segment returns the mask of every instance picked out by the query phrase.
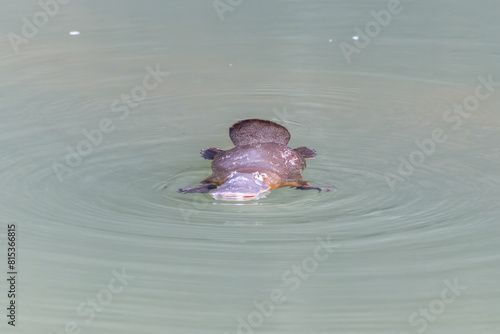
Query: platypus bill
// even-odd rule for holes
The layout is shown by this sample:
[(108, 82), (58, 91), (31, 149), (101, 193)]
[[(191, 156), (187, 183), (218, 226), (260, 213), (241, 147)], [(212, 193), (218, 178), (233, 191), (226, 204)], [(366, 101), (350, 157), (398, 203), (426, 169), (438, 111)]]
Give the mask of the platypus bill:
[(213, 160), (211, 165), (213, 173), (207, 178), (201, 181), (201, 186), (182, 188), (178, 192), (185, 193), (210, 193), (215, 199), (224, 200), (242, 201), (263, 198), (273, 189), (288, 186), (303, 190), (312, 189), (330, 191), (333, 187), (318, 187), (310, 186), (308, 181), (303, 180), (301, 173), (306, 167), (305, 158), (314, 158), (316, 154), (315, 150), (304, 147), (292, 149), (287, 146), (291, 135), (285, 127), (270, 121), (258, 119), (247, 119), (235, 123), (229, 130), (230, 137), (235, 147), (229, 150), (221, 150), (217, 148), (211, 147), (201, 151), (202, 158)]

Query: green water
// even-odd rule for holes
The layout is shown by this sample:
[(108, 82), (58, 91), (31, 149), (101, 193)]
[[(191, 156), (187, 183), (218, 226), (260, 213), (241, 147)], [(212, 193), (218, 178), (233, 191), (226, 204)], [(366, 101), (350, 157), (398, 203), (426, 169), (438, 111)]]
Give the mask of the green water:
[[(500, 138), (500, 47), (497, 2), (443, 1), (228, 1), (70, 1), (66, 2), (28, 2), (3, 4), (2, 17), (1, 79), (0, 258), (5, 279), (0, 282), (0, 298), (3, 310), (0, 331), (10, 333), (443, 333), (499, 333), (499, 248)], [(325, 193), (279, 188), (262, 200), (241, 203), (217, 201), (204, 194), (177, 194), (176, 189), (195, 185), (210, 174), (210, 163), (198, 154), (205, 147), (232, 148), (227, 129), (235, 122), (247, 118), (270, 119), (287, 127), (292, 136), (290, 147), (309, 146), (318, 152), (302, 175), (314, 185), (336, 186), (337, 191)], [(16, 298), (8, 298), (8, 227), (16, 225)], [(12, 299), (16, 306), (15, 328), (8, 324), (8, 306)]]

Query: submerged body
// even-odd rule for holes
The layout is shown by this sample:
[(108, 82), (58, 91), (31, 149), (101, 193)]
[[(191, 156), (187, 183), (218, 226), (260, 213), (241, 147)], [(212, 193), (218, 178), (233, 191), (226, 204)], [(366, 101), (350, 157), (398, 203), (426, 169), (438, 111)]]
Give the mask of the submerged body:
[[(252, 189), (259, 189), (259, 194), (279, 187), (288, 186), (300, 186), (308, 184), (301, 177), (301, 173), (306, 166), (305, 160), (301, 155), (290, 148), (284, 145), (276, 143), (264, 143), (260, 144), (238, 146), (230, 150), (218, 152), (215, 156), (212, 164), (213, 174), (202, 182), (221, 186), (220, 188), (211, 192), (212, 195), (224, 198), (229, 196), (237, 198), (255, 197), (255, 193)], [(235, 178), (238, 182), (230, 182)], [(260, 189), (254, 186), (259, 185)]]
[(210, 192), (216, 199), (231, 200), (246, 200), (262, 198), (271, 190), (279, 187), (290, 186), (302, 189), (330, 190), (331, 187), (316, 187), (308, 186), (309, 182), (302, 179), (301, 174), (306, 166), (305, 158), (311, 158), (316, 155), (315, 151), (304, 147), (292, 149), (286, 145), (290, 138), (289, 132), (282, 126), (272, 122), (258, 119), (251, 119), (238, 122), (231, 127), (230, 132), (231, 139), (236, 146), (229, 150), (222, 150), (215, 148), (209, 148), (200, 152), (205, 159), (213, 159), (212, 164), (213, 173), (209, 177), (202, 181), (200, 186), (178, 189), (181, 193)]

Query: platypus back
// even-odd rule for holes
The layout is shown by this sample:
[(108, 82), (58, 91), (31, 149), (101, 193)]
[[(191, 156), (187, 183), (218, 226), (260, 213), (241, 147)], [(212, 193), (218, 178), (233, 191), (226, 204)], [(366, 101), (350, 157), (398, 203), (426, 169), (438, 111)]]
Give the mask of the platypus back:
[(276, 143), (284, 145), (287, 145), (290, 139), (290, 134), (286, 128), (280, 125), (270, 121), (258, 119), (246, 119), (248, 120), (243, 120), (236, 123), (230, 128), (229, 133), (231, 139), (235, 146), (248, 145), (252, 145), (262, 143)]

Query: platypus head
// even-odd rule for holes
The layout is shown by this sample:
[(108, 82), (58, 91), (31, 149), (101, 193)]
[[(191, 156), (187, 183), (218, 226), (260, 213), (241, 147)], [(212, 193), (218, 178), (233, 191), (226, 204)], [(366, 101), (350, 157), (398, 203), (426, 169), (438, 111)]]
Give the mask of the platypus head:
[(245, 173), (233, 172), (226, 182), (217, 189), (211, 191), (210, 193), (216, 200), (243, 201), (264, 198), (270, 189), (263, 181), (263, 177), (267, 176), (264, 174), (259, 174), (258, 172), (252, 173)]

